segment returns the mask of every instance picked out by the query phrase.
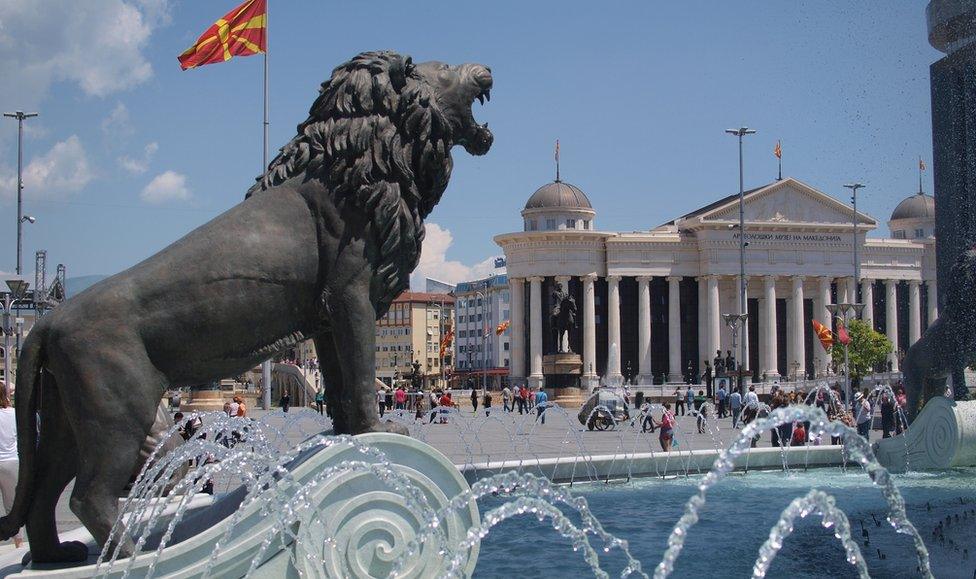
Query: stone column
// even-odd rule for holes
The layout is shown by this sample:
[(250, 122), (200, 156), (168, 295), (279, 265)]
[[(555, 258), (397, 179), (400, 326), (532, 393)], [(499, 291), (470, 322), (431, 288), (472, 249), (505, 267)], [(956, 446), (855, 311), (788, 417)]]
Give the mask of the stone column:
[(651, 364), (651, 324), (650, 291), (649, 283), (652, 277), (646, 276), (637, 277), (639, 285), (638, 297), (639, 327), (639, 343), (638, 354), (639, 376), (638, 381), (642, 384), (651, 384), (653, 379)]
[(777, 333), (775, 276), (766, 276), (763, 278), (764, 284), (764, 290), (765, 328), (761, 329), (763, 341), (765, 345), (765, 358), (763, 372), (767, 381), (771, 381), (779, 378), (777, 358)]
[(707, 321), (708, 302), (707, 297), (707, 280), (705, 276), (696, 277), (698, 284), (698, 359), (695, 366), (699, 368), (699, 376), (703, 370), (702, 365), (704, 360), (710, 359), (708, 350), (709, 346), (708, 342)]
[(909, 286), (909, 346), (915, 343), (921, 336), (921, 313), (920, 290), (920, 281), (916, 280), (912, 280), (908, 282)]
[(668, 382), (677, 383), (683, 383), (681, 352), (681, 327), (680, 304), (680, 276), (668, 276), (667, 280), (669, 285), (669, 304), (668, 327), (669, 349), (669, 367)]
[(530, 386), (535, 387), (543, 384), (542, 351), (542, 285), (543, 277), (529, 277), (530, 285), (530, 373), (528, 380)]
[(886, 296), (886, 334), (893, 345), (893, 349), (889, 356), (889, 361), (891, 365), (891, 370), (896, 372), (899, 371), (898, 356), (898, 335), (897, 312), (897, 280), (885, 280)]
[(714, 358), (716, 350), (721, 349), (721, 329), (722, 321), (720, 311), (720, 298), (718, 282), (718, 276), (712, 275), (707, 277), (708, 313), (707, 324), (708, 340), (709, 348), (706, 359), (710, 360)]
[[(621, 377), (621, 345), (620, 322), (620, 305), (619, 286), (620, 276), (612, 275), (607, 277), (608, 287), (608, 360), (607, 374), (610, 379), (617, 379)], [(616, 349), (616, 356), (613, 355), (614, 345)]]
[(931, 326), (938, 317), (938, 302), (937, 283), (935, 279), (927, 281), (927, 297), (928, 325)]
[[(583, 290), (583, 375), (585, 385), (594, 386), (597, 378), (596, 367), (596, 326), (594, 284), (597, 276), (593, 274), (582, 276)], [(592, 384), (585, 384), (588, 379)]]
[(790, 333), (788, 363), (792, 370), (794, 361), (800, 364), (797, 373), (797, 379), (804, 379), (806, 375), (805, 354), (805, 333), (806, 329), (804, 323), (804, 290), (803, 285), (804, 279), (801, 275), (791, 277), (792, 285), (790, 311)]
[[(830, 289), (831, 279), (828, 277), (817, 277), (818, 287), (814, 297), (813, 308), (813, 318), (829, 328), (831, 327), (830, 315), (826, 308), (826, 304), (830, 302)], [(820, 344), (818, 339), (818, 343), (814, 345), (815, 351), (815, 364), (818, 377), (829, 374), (830, 362), (830, 357)]]
[(513, 383), (520, 383), (525, 377), (525, 346), (524, 333), (525, 329), (524, 310), (524, 278), (509, 278), (511, 303), (510, 313), (511, 317), (511, 374)]
[(863, 279), (861, 285), (862, 303), (864, 303), (864, 307), (861, 318), (865, 322), (873, 329), (874, 325), (873, 298), (873, 280), (869, 279)]

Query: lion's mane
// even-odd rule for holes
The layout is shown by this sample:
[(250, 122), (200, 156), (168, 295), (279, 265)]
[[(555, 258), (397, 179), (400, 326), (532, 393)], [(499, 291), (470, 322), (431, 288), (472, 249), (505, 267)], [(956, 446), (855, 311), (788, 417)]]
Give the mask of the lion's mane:
[(290, 179), (320, 180), (347, 222), (362, 222), (364, 231), (354, 231), (352, 235), (362, 234), (367, 242), (367, 256), (376, 272), (371, 285), (371, 297), (379, 315), (385, 313), (393, 299), (409, 286), (409, 276), (419, 260), (424, 233), (423, 221), (440, 199), (448, 183), (452, 167), (450, 150), (454, 142), (452, 127), (437, 107), (436, 94), (414, 71), (411, 59), (389, 51), (363, 53), (334, 69), (331, 79), (321, 85), (320, 94), (311, 107), (308, 119), (298, 126), (297, 135), (283, 148), (247, 195), (278, 185)]

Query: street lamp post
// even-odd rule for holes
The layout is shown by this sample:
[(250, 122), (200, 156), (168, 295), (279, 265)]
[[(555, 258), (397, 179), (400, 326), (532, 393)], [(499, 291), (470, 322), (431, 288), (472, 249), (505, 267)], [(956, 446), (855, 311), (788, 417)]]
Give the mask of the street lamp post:
[[(840, 318), (846, 329), (851, 312), (857, 318), (859, 318), (865, 304), (857, 303), (840, 303), (838, 304), (826, 304), (826, 308), (834, 318)], [(849, 408), (853, 409), (853, 405), (852, 386), (850, 374), (849, 351), (848, 344), (842, 344), (844, 353), (845, 393)]]
[(26, 113), (22, 111), (17, 111), (12, 113), (3, 113), (4, 117), (17, 119), (18, 123), (18, 151), (17, 174), (17, 236), (16, 275), (22, 275), (22, 226), (25, 221), (35, 222), (33, 217), (25, 217), (23, 214), (23, 204), (22, 195), (23, 187), (22, 170), (23, 148), (23, 123), (25, 119), (37, 117), (39, 113)]
[[(747, 127), (741, 127), (737, 129), (727, 129), (725, 133), (737, 136), (738, 140), (739, 162), (739, 254), (740, 267), (739, 288), (739, 314), (742, 318), (743, 335), (745, 334), (747, 319), (745, 260), (746, 233), (744, 219), (744, 187), (743, 154), (743, 137), (757, 132)], [(740, 370), (743, 364), (745, 340), (744, 338), (736, 353), (738, 360), (736, 371), (739, 376), (738, 386), (741, 394), (743, 383)]]
[(14, 328), (11, 322), (11, 312), (13, 307), (26, 293), (29, 283), (21, 279), (10, 279), (5, 282), (8, 287), (8, 291), (3, 293), (3, 301), (2, 330), (4, 338), (4, 380), (8, 387), (8, 392), (14, 388), (14, 378), (12, 374), (12, 363), (10, 338), (14, 333)]
[[(860, 266), (858, 258), (858, 230), (857, 232), (858, 221), (856, 197), (858, 189), (862, 188), (865, 186), (857, 181), (853, 183), (845, 184), (844, 187), (850, 189), (852, 194), (853, 214), (852, 218), (853, 224), (853, 244), (854, 285), (853, 292), (852, 301), (858, 303), (858, 296), (860, 280)], [(860, 316), (860, 311), (858, 311), (858, 319)]]
[[(737, 346), (738, 333), (740, 326), (744, 326), (748, 318), (748, 314), (736, 314), (728, 313), (721, 316), (730, 329), (732, 336), (732, 349), (738, 353)], [(741, 360), (737, 360), (734, 368), (738, 380), (736, 385), (742, 394), (742, 364)]]

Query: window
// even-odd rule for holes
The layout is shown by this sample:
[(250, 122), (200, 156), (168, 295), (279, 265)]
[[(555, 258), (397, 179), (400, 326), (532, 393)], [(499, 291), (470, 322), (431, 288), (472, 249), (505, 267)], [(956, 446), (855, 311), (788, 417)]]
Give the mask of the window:
[(527, 230), (532, 231), (538, 230), (537, 229), (537, 223), (535, 219), (531, 219), (527, 220)]
[(924, 230), (922, 229), (918, 228), (916, 229), (915, 230), (915, 238), (923, 238), (924, 236)]
[(569, 229), (576, 229), (576, 220), (574, 219), (567, 219), (566, 222), (566, 228)]
[(482, 314), (478, 313), (480, 314), (477, 314), (477, 321), (482, 321)]
[(556, 219), (554, 218), (547, 218), (546, 221), (546, 229), (549, 230), (555, 230), (556, 228)]
[(483, 299), (479, 298), (477, 300), (477, 307), (481, 307), (482, 305), (482, 300)]
[(896, 239), (905, 239), (906, 235), (904, 230), (897, 230), (893, 232), (893, 237)]
[(509, 342), (504, 342), (503, 345), (504, 351), (508, 351), (510, 350), (510, 346)]
[(504, 358), (504, 365), (506, 368), (509, 367), (510, 363), (510, 361), (507, 357), (505, 360)]
[(591, 228), (591, 220), (584, 220), (583, 223), (583, 229), (588, 230), (592, 229)]

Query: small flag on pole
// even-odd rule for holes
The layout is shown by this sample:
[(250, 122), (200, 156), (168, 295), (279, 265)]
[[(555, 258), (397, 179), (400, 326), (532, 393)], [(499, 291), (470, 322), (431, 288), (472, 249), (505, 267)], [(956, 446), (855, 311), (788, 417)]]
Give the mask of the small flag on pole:
[(920, 156), (919, 161), (919, 167), (920, 171), (925, 171), (926, 169), (926, 165), (923, 159)]
[(451, 345), (453, 341), (454, 334), (453, 329), (449, 327), (446, 331), (440, 345), (440, 356), (442, 359), (445, 355), (446, 351)]
[(850, 344), (851, 339), (849, 334), (847, 331), (843, 321), (838, 321), (837, 338), (840, 343), (846, 346)]
[(556, 182), (560, 181), (560, 148), (559, 141), (557, 138), (555, 146), (555, 152), (554, 157), (556, 165)]
[(509, 328), (510, 324), (510, 320), (506, 320), (497, 326), (495, 331), (496, 335), (501, 335)]
[(781, 142), (778, 140), (775, 146), (774, 151), (774, 155), (779, 159), (781, 159), (782, 155)]
[(264, 53), (266, 49), (266, 35), (267, 15), (266, 0), (248, 0), (219, 19), (200, 36), (195, 44), (182, 53), (178, 58), (182, 69), (186, 70), (200, 66), (229, 60), (234, 56), (247, 56)]
[(829, 352), (833, 344), (833, 336), (829, 328), (825, 326), (817, 320), (812, 320), (813, 328), (823, 348)]

